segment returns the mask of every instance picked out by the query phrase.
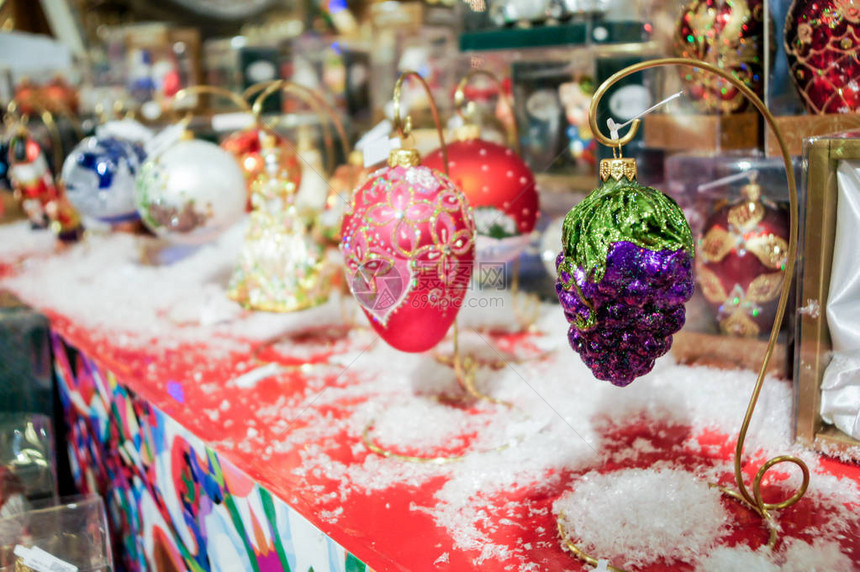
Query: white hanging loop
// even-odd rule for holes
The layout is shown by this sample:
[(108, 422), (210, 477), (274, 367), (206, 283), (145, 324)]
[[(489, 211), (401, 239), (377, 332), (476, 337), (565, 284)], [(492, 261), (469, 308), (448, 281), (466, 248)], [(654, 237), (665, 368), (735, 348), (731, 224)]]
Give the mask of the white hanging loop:
[(613, 141), (617, 141), (619, 138), (619, 130), (629, 125), (639, 119), (666, 105), (684, 94), (685, 90), (682, 90), (666, 98), (640, 113), (622, 124), (617, 124), (611, 116), (607, 121), (607, 126), (610, 132), (610, 136)]

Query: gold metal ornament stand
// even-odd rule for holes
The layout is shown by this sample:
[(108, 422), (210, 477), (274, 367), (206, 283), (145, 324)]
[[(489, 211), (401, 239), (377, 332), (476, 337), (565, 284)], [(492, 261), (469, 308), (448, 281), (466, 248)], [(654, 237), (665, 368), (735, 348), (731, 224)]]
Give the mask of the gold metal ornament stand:
[[(768, 548), (774, 549), (778, 540), (779, 527), (773, 516), (774, 511), (790, 507), (803, 497), (809, 484), (810, 474), (807, 465), (800, 459), (791, 455), (782, 455), (769, 459), (758, 470), (753, 480), (751, 493), (745, 482), (743, 471), (743, 450), (746, 437), (765, 378), (767, 368), (773, 353), (788, 301), (797, 250), (798, 216), (798, 197), (792, 162), (783, 137), (767, 107), (751, 89), (728, 72), (708, 63), (684, 58), (664, 58), (647, 61), (627, 67), (608, 78), (594, 93), (589, 114), (589, 123), (595, 138), (602, 144), (613, 148), (620, 155), (621, 146), (630, 142), (635, 137), (640, 123), (638, 119), (633, 120), (627, 133), (622, 138), (612, 139), (602, 134), (597, 123), (597, 110), (600, 101), (610, 87), (623, 78), (638, 72), (658, 67), (675, 66), (689, 67), (715, 74), (736, 88), (761, 114), (776, 137), (784, 162), (788, 182), (790, 209), (789, 224), (790, 232), (784, 279), (776, 313), (761, 367), (758, 374), (738, 436), (735, 450), (734, 467), (736, 490), (716, 484), (710, 485), (748, 508), (760, 516), (769, 532)], [(784, 463), (795, 464), (802, 471), (802, 484), (789, 498), (777, 503), (768, 503), (763, 500), (761, 488), (764, 476), (773, 467)], [(560, 515), (557, 522), (562, 542), (577, 557), (594, 566), (598, 566), (598, 559), (582, 551), (567, 535)], [(609, 565), (609, 571), (625, 572), (620, 568)]]
[[(517, 409), (513, 404), (493, 397), (482, 392), (475, 386), (475, 379), (479, 363), (469, 357), (462, 357), (459, 342), (459, 328), (455, 318), (452, 328), (453, 353), (449, 356), (433, 355), (436, 361), (453, 369), (458, 383), (466, 397), (503, 406), (509, 409)], [(432, 115), (439, 139), (445, 175), (449, 175), (448, 153), (438, 109), (429, 87), (424, 79), (417, 72), (409, 70), (402, 73), (395, 84), (393, 98), (393, 126), (403, 140), (407, 140), (412, 134), (412, 118), (401, 114), (401, 103), (402, 85), (406, 79), (412, 78), (418, 81), (427, 94)], [(375, 423), (375, 418), (367, 424), (362, 433), (362, 442), (372, 452), (385, 457), (411, 463), (444, 464), (462, 461), (470, 455), (478, 452), (461, 455), (417, 456), (401, 454), (385, 448), (374, 441), (372, 434)], [(498, 451), (507, 448), (512, 444), (508, 443), (491, 450)], [(439, 397), (439, 401), (448, 402), (457, 401), (457, 399), (443, 399)]]

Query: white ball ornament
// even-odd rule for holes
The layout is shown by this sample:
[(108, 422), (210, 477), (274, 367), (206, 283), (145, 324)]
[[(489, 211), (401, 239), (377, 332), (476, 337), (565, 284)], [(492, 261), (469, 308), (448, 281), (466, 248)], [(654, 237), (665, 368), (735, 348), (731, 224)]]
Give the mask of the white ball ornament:
[(95, 136), (86, 138), (77, 145), (65, 160), (62, 170), (62, 175), (68, 199), (83, 216), (112, 224), (138, 219), (134, 200), (135, 180), (146, 155), (141, 146), (118, 138)]
[(136, 185), (135, 202), (142, 221), (154, 233), (172, 242), (184, 244), (200, 244), (211, 241), (241, 218), (245, 210), (246, 198), (246, 184), (242, 171), (232, 155), (215, 144), (201, 140), (189, 139), (175, 143), (162, 152), (148, 159), (143, 165)]

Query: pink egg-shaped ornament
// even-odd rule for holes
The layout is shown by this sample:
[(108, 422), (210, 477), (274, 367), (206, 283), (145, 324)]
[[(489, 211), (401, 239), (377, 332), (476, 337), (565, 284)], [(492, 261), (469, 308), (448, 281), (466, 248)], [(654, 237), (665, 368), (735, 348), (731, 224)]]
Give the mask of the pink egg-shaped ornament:
[(350, 210), (343, 218), (341, 249), (344, 256), (348, 283), (353, 294), (362, 307), (372, 326), (389, 345), (403, 352), (421, 352), (430, 349), (443, 339), (456, 317), (467, 291), (475, 258), (475, 225), (469, 204), (464, 194), (442, 173), (420, 165), (420, 158), (416, 150), (406, 149), (392, 152), (387, 167), (372, 174), (354, 193)]

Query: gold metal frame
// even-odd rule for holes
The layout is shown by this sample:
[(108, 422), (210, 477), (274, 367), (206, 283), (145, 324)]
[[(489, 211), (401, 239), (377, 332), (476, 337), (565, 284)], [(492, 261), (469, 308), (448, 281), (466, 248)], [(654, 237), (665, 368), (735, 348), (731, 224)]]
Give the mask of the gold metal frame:
[[(769, 459), (758, 470), (753, 480), (752, 494), (745, 483), (742, 467), (744, 443), (774, 349), (787, 305), (792, 281), (797, 250), (798, 218), (798, 197), (792, 162), (786, 144), (773, 116), (765, 105), (752, 90), (728, 72), (705, 62), (683, 58), (664, 58), (644, 62), (630, 66), (614, 74), (599, 86), (592, 99), (589, 116), (589, 123), (595, 138), (601, 143), (612, 148), (620, 156), (621, 147), (635, 137), (641, 122), (637, 119), (632, 122), (628, 132), (619, 139), (608, 138), (600, 131), (597, 121), (597, 110), (601, 99), (610, 87), (621, 79), (638, 72), (658, 67), (677, 66), (691, 67), (715, 74), (738, 89), (764, 118), (776, 137), (784, 162), (789, 188), (789, 242), (785, 274), (775, 318), (761, 367), (758, 374), (739, 433), (735, 450), (734, 468), (737, 491), (718, 485), (712, 485), (728, 496), (740, 502), (758, 514), (764, 521), (770, 532), (768, 546), (773, 549), (778, 539), (778, 527), (771, 512), (789, 507), (799, 501), (806, 492), (810, 478), (808, 466), (800, 459), (791, 455), (782, 455)], [(778, 503), (765, 503), (761, 494), (762, 481), (768, 470), (781, 463), (792, 463), (802, 471), (802, 483), (792, 496)], [(559, 518), (559, 532), (565, 545), (578, 557), (592, 565), (597, 565), (597, 560), (577, 547), (566, 534)], [(611, 570), (623, 572), (620, 568), (610, 567)]]
[[(801, 255), (803, 268), (798, 278), (797, 290), (799, 303), (808, 305), (809, 310), (798, 315), (797, 364), (794, 374), (797, 396), (796, 440), (805, 446), (828, 451), (838, 450), (850, 457), (860, 460), (860, 443), (835, 427), (824, 425), (820, 412), (820, 384), (829, 361), (832, 344), (826, 315), (834, 250), (837, 212), (838, 186), (835, 170), (839, 162), (845, 160), (860, 160), (860, 139), (847, 139), (836, 136), (825, 136), (812, 140), (806, 148), (807, 182), (804, 234), (804, 250)], [(810, 301), (817, 303), (817, 309), (809, 308)]]

